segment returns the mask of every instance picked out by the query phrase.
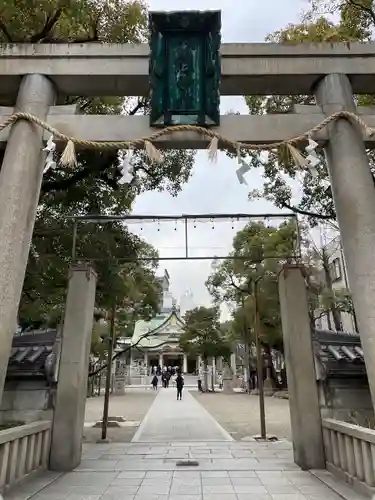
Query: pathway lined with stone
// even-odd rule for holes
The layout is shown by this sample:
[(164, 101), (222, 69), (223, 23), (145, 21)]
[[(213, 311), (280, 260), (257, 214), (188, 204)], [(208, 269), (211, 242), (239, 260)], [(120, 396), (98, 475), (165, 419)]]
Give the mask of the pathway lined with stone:
[[(345, 498), (352, 500), (363, 499), (347, 486), (337, 481), (326, 470), (320, 473), (321, 480), (308, 472), (302, 471), (293, 463), (292, 446), (288, 441), (264, 443), (254, 441), (234, 442), (190, 393), (184, 393), (184, 401), (176, 401), (175, 389), (161, 390), (131, 443), (85, 444), (81, 463), (75, 471), (60, 475), (52, 472), (46, 472), (33, 478), (24, 486), (5, 496), (5, 500), (227, 500), (339, 500)], [(196, 461), (196, 466), (179, 466), (177, 462), (188, 459)], [(337, 495), (325, 482), (335, 486), (342, 496)]]

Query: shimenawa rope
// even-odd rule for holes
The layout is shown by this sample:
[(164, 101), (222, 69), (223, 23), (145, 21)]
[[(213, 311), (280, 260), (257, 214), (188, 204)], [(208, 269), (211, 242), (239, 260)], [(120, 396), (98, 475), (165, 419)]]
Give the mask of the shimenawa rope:
[(223, 136), (213, 129), (190, 125), (175, 125), (166, 127), (156, 131), (150, 135), (129, 141), (94, 141), (86, 140), (69, 136), (52, 127), (47, 123), (36, 116), (29, 113), (19, 112), (13, 114), (0, 125), (0, 131), (20, 120), (26, 120), (35, 124), (50, 132), (53, 136), (58, 138), (67, 143), (65, 150), (60, 160), (62, 164), (67, 165), (76, 163), (74, 146), (76, 145), (90, 148), (107, 149), (127, 149), (132, 148), (137, 149), (144, 147), (151, 161), (160, 162), (162, 158), (159, 152), (155, 147), (153, 142), (164, 136), (172, 135), (177, 132), (191, 131), (212, 139), (209, 148), (209, 155), (213, 160), (216, 156), (215, 152), (218, 148), (230, 150), (235, 152), (241, 150), (271, 150), (284, 145), (288, 147), (294, 159), (298, 163), (298, 155), (294, 146), (303, 141), (307, 140), (336, 120), (344, 118), (361, 127), (365, 132), (366, 136), (373, 136), (374, 130), (368, 127), (364, 121), (354, 113), (346, 111), (339, 111), (324, 119), (323, 121), (301, 135), (282, 141), (264, 144), (251, 144), (234, 141)]

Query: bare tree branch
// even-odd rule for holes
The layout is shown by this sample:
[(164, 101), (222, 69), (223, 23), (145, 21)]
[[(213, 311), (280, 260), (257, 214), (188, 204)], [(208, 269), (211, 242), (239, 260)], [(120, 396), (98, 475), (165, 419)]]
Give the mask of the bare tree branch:
[(146, 106), (147, 106), (148, 102), (148, 99), (146, 98), (142, 99), (140, 99), (138, 100), (138, 104), (127, 114), (133, 116), (134, 115), (141, 109)]
[[(112, 363), (118, 357), (127, 352), (132, 348), (137, 348), (138, 345), (141, 341), (149, 336), (151, 332), (147, 332), (139, 338), (137, 342), (131, 345), (116, 353), (112, 358)], [(90, 373), (89, 373), (88, 377), (90, 377), (94, 376), (108, 367), (107, 363), (106, 363), (96, 370)], [(155, 346), (153, 346), (153, 348), (157, 348), (161, 347), (167, 343), (169, 341), (165, 341)]]
[(375, 12), (371, 7), (367, 7), (360, 3), (353, 0), (348, 0), (349, 5), (350, 5), (356, 8), (365, 12), (369, 15), (375, 25)]
[(29, 40), (29, 43), (33, 43), (45, 40), (51, 32), (53, 28), (58, 21), (63, 11), (63, 7), (58, 7), (52, 16), (47, 16), (45, 24), (42, 30), (38, 33), (31, 36)]
[(320, 319), (326, 315), (330, 314), (329, 313), (329, 311), (325, 310), (324, 310), (318, 315), (320, 316), (314, 317), (313, 316), (314, 322), (315, 324), (315, 321)]
[(3, 33), (8, 42), (13, 43), (15, 43), (15, 41), (10, 34), (3, 20), (1, 18), (0, 20), (0, 29)]
[(332, 220), (333, 218), (332, 216), (315, 213), (307, 211), (291, 205), (285, 202), (281, 202), (280, 205), (284, 208), (286, 208), (298, 214), (307, 216), (323, 220)]
[(236, 284), (235, 283), (232, 275), (229, 275), (230, 280), (233, 287), (242, 294), (246, 293), (247, 294), (251, 293), (250, 287), (249, 286), (245, 289), (244, 289), (240, 287)]

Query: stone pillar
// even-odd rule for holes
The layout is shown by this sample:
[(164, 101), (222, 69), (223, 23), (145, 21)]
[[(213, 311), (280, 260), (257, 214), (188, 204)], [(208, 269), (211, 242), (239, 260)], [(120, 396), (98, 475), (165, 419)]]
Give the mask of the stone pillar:
[(183, 373), (185, 373), (185, 375), (188, 371), (188, 363), (187, 356), (185, 353), (183, 356)]
[(233, 391), (233, 373), (231, 367), (226, 363), (224, 363), (223, 372), (223, 377), (222, 375), (223, 381), (223, 392), (226, 393), (232, 393)]
[(163, 359), (163, 355), (161, 352), (159, 355), (159, 365), (162, 369), (163, 367), (164, 362)]
[(144, 352), (144, 362), (147, 372), (147, 376), (148, 374), (148, 352), (146, 352), (148, 351)]
[(129, 355), (129, 359), (128, 357), (129, 363), (128, 367), (126, 383), (130, 385), (132, 384), (132, 350), (130, 347)]
[(125, 393), (126, 377), (125, 372), (126, 374), (126, 360), (123, 356), (119, 356), (115, 361), (115, 378), (114, 393), (118, 395), (121, 395)]
[(216, 358), (214, 357), (212, 357), (212, 385), (214, 386), (216, 383)]
[[(373, 404), (375, 408), (375, 272), (374, 259), (375, 237), (375, 189), (360, 128), (343, 118), (329, 125), (329, 141), (325, 147), (325, 152), (330, 176), (333, 195), (347, 268), (348, 279), (357, 317)], [(351, 86), (347, 75), (331, 74), (322, 79), (316, 88), (316, 101), (327, 116), (336, 111), (345, 110), (356, 113), (356, 107), (353, 99)]]
[(279, 277), (279, 292), (284, 346), (288, 385), (294, 456), (295, 462), (303, 469), (325, 469), (325, 461), (320, 413), (310, 324), (308, 312), (308, 302), (305, 281), (299, 266), (285, 266)]
[(96, 286), (96, 276), (92, 269), (85, 265), (77, 265), (72, 268), (69, 282), (65, 313), (56, 401), (53, 424), (50, 460), (50, 469), (58, 471), (70, 471), (79, 465), (81, 459), (82, 439), (84, 420), (86, 396), (86, 388), (90, 347), (93, 324), (93, 316)]
[(230, 359), (230, 365), (232, 372), (232, 387), (237, 387), (237, 372), (236, 357), (236, 353), (232, 353)]
[[(11, 128), (0, 173), (0, 330), (0, 401), (1, 401), (13, 335), (17, 325), (17, 317), (36, 214), (43, 174), (43, 161), (46, 155), (42, 151), (43, 129), (27, 121), (18, 121)], [(44, 76), (37, 74), (33, 74), (23, 77), (19, 90), (15, 110), (33, 114), (43, 119), (47, 117), (50, 105), (54, 105), (55, 93), (52, 82)]]
[(234, 353), (232, 353), (230, 359), (230, 365), (233, 373), (235, 374), (236, 372), (236, 354)]

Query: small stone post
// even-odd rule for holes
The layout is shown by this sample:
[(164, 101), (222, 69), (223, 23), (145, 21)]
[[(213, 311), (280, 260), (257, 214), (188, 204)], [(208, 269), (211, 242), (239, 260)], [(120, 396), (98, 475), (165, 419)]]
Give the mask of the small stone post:
[(53, 423), (50, 462), (50, 469), (58, 471), (70, 471), (79, 465), (81, 459), (82, 441), (85, 411), (86, 391), (89, 363), (89, 356), (93, 324), (96, 284), (96, 275), (91, 268), (84, 264), (72, 266), (68, 289), (62, 340), (62, 344), (56, 400)]
[(187, 374), (188, 372), (188, 362), (187, 355), (185, 354), (183, 354), (183, 368), (182, 370), (184, 374)]
[(233, 374), (232, 370), (229, 365), (225, 361), (223, 368), (223, 373), (222, 377), (223, 383), (223, 392), (226, 393), (232, 393), (233, 391)]
[[(42, 151), (42, 143), (43, 131), (40, 127), (27, 121), (23, 120), (15, 123), (11, 129), (0, 173), (0, 346), (0, 401), (1, 401), (12, 340), (17, 324), (17, 317), (36, 214), (43, 174), (43, 159), (45, 155)], [(54, 104), (55, 94), (54, 87), (51, 81), (43, 75), (32, 74), (24, 77), (19, 88), (15, 111), (27, 112), (36, 115), (43, 120), (47, 117), (50, 105)]]
[(117, 395), (121, 395), (125, 394), (126, 376), (126, 357), (122, 355), (115, 360), (115, 376), (114, 393)]
[[(358, 126), (345, 119), (338, 119), (329, 126), (329, 140), (325, 148), (327, 163), (330, 175), (333, 195), (342, 241), (349, 282), (357, 317), (373, 405), (375, 407), (375, 274), (374, 258), (375, 238), (375, 188), (366, 153), (362, 133)], [(345, 110), (356, 113), (356, 107), (353, 99), (352, 90), (348, 77), (342, 74), (330, 74), (321, 80), (316, 89), (316, 101), (327, 116), (337, 111)]]
[(319, 403), (314, 362), (314, 358), (308, 309), (308, 303), (305, 282), (300, 266), (285, 266), (279, 278), (279, 293), (281, 312), (283, 336), (288, 386), (294, 456), (295, 462), (304, 470), (325, 468), (325, 460)]

